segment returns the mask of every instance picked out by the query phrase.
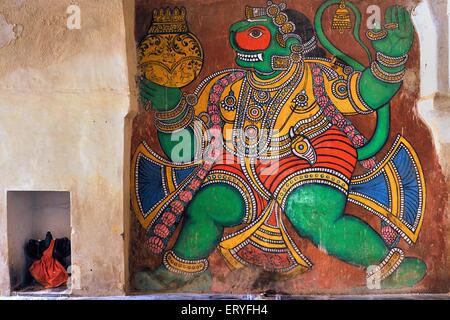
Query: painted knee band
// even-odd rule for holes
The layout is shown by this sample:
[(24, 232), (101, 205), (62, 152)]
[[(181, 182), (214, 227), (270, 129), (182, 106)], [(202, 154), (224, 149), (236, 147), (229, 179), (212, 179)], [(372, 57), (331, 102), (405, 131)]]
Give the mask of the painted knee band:
[(175, 255), (174, 251), (168, 251), (164, 256), (163, 261), (164, 265), (169, 271), (187, 276), (195, 276), (200, 274), (204, 272), (208, 269), (208, 263), (207, 259), (195, 260), (186, 260), (179, 257)]
[(367, 279), (375, 278), (383, 280), (390, 276), (400, 265), (403, 261), (405, 256), (402, 250), (398, 248), (393, 248), (389, 253), (385, 259), (379, 264), (377, 268), (367, 275)]
[(313, 168), (299, 171), (286, 178), (278, 187), (275, 191), (274, 194), (278, 202), (284, 210), (287, 199), (292, 192), (297, 188), (303, 185), (310, 184), (323, 184), (334, 188), (340, 191), (346, 195), (348, 194), (349, 185), (350, 181), (345, 176), (338, 172), (327, 168)]

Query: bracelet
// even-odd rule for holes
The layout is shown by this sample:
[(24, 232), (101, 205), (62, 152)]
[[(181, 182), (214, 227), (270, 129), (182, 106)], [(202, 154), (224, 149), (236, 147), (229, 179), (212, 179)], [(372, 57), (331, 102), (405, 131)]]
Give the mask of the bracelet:
[(377, 52), (377, 61), (384, 66), (392, 68), (403, 66), (408, 60), (408, 54), (398, 57), (394, 57), (388, 56), (380, 52)]
[(389, 83), (399, 83), (403, 81), (406, 71), (404, 70), (401, 71), (396, 73), (389, 73), (383, 70), (376, 61), (374, 61), (371, 66), (371, 70), (374, 76), (378, 79), (384, 82)]
[(185, 109), (185, 115), (177, 122), (168, 124), (159, 119), (155, 119), (155, 125), (157, 129), (161, 132), (166, 133), (172, 133), (179, 130), (186, 128), (192, 121), (195, 115), (194, 108), (190, 107)]
[(191, 94), (187, 94), (185, 100), (186, 98), (186, 101), (188, 105), (193, 107), (197, 105), (198, 102), (198, 98), (196, 94), (192, 93)]
[(399, 24), (397, 23), (387, 23), (389, 24), (385, 24), (384, 29), (388, 30), (392, 30), (397, 29), (399, 28)]
[(185, 98), (182, 98), (178, 104), (174, 109), (167, 111), (159, 111), (155, 113), (155, 117), (159, 120), (169, 120), (174, 119), (178, 117), (182, 114), (185, 109), (187, 105), (187, 102)]
[(388, 34), (389, 33), (385, 30), (382, 30), (378, 32), (375, 32), (371, 30), (367, 31), (366, 35), (369, 40), (374, 41), (380, 40), (385, 38)]

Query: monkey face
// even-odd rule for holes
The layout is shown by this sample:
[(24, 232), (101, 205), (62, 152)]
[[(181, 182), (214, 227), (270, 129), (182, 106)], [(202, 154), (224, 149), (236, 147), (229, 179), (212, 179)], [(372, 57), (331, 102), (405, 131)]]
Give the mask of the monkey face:
[(249, 19), (238, 22), (234, 24), (230, 27), (230, 42), (231, 46), (236, 53), (236, 62), (240, 67), (253, 69), (261, 73), (270, 73), (274, 71), (272, 65), (272, 58), (275, 56), (288, 57), (291, 53), (290, 49), (293, 44), (301, 45), (300, 40), (294, 38), (290, 38), (284, 43), (280, 43), (279, 39), (281, 35), (278, 28), (273, 22), (272, 18), (266, 16), (262, 16), (253, 19)]

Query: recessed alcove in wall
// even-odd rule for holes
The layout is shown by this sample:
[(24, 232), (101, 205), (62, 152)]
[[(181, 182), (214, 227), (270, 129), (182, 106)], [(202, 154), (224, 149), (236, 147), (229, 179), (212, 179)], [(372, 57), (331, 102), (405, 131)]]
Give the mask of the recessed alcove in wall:
[[(13, 291), (22, 292), (39, 291), (39, 287), (33, 281), (28, 269), (32, 261), (25, 253), (25, 247), (30, 239), (41, 240), (45, 239), (46, 233), (50, 231), (54, 239), (67, 238), (70, 240), (71, 232), (70, 193), (66, 192), (36, 191), (9, 191), (7, 194), (7, 223), (9, 262), (11, 287)], [(61, 292), (68, 287), (61, 287), (54, 291)], [(66, 259), (69, 266), (70, 264), (70, 256)]]

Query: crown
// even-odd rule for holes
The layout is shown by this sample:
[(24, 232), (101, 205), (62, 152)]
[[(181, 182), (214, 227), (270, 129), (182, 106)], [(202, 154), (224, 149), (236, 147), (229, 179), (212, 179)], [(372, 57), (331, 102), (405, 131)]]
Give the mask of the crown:
[[(287, 46), (286, 45), (286, 40), (289, 38), (297, 38), (303, 44), (303, 40), (299, 35), (295, 34), (296, 28), (296, 24), (289, 20), (288, 15), (284, 12), (287, 8), (287, 5), (284, 3), (277, 4), (269, 0), (265, 8), (259, 7), (260, 8), (251, 7), (247, 6), (245, 12), (247, 19), (253, 19), (262, 16), (267, 16), (272, 19), (273, 23), (278, 27), (278, 31), (276, 38), (277, 42), (283, 47)], [(316, 46), (315, 37), (314, 37), (304, 45), (303, 52), (308, 52), (313, 50)]]
[(276, 4), (271, 1), (267, 1), (267, 8), (260, 8), (246, 7), (246, 15), (247, 19), (250, 19), (265, 15), (270, 16), (268, 17), (272, 18), (274, 24), (278, 27), (280, 34), (285, 35), (292, 34), (295, 30), (295, 24), (289, 20), (287, 15), (283, 12), (287, 7), (285, 3)]
[(183, 33), (188, 32), (188, 28), (186, 18), (186, 9), (183, 7), (175, 7), (172, 11), (170, 8), (162, 9), (155, 9), (153, 12), (153, 16), (152, 23), (148, 32), (154, 34), (157, 33)]
[(269, 0), (267, 4), (266, 8), (256, 8), (247, 6), (245, 11), (247, 19), (251, 19), (266, 15), (271, 18), (273, 22), (278, 28), (278, 32), (276, 36), (276, 40), (282, 47), (286, 47), (286, 40), (292, 37), (297, 38), (303, 44), (303, 39), (298, 35), (294, 33), (296, 30), (296, 25), (291, 21), (289, 21), (288, 15), (284, 12), (288, 6), (284, 3), (277, 4)]

